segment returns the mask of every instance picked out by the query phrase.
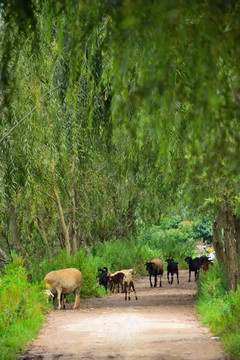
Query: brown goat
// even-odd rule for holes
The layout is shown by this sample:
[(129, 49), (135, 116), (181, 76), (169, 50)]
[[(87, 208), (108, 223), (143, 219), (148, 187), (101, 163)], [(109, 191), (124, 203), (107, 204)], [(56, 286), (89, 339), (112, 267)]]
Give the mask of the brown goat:
[(209, 267), (210, 263), (212, 267), (213, 265), (214, 264), (210, 261), (207, 262), (202, 264), (202, 270), (204, 271), (208, 271), (209, 269)]
[(110, 289), (113, 293), (115, 289), (116, 284), (118, 287), (118, 293), (119, 291), (119, 284), (121, 287), (121, 292), (123, 292), (123, 280), (124, 276), (125, 276), (123, 272), (116, 272), (116, 273), (110, 276), (109, 281), (110, 285)]
[(164, 271), (163, 264), (162, 260), (158, 259), (154, 259), (150, 261), (149, 261), (145, 264), (146, 268), (146, 269), (149, 273), (149, 279), (151, 288), (153, 285), (152, 286), (151, 276), (154, 276), (154, 287), (158, 286), (157, 285), (157, 275), (160, 275), (160, 287), (162, 286), (161, 279)]

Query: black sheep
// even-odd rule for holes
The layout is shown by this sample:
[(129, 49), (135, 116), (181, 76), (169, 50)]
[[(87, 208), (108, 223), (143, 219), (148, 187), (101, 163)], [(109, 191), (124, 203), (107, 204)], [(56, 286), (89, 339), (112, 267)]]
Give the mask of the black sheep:
[(191, 280), (191, 272), (193, 271), (195, 274), (195, 282), (198, 276), (198, 272), (201, 266), (200, 262), (200, 258), (197, 257), (193, 259), (192, 258), (191, 256), (187, 256), (185, 259), (185, 260), (188, 264), (189, 268), (189, 278), (188, 282), (192, 281)]
[(98, 269), (98, 276), (97, 276), (99, 279), (99, 285), (103, 285), (106, 291), (107, 291), (107, 288), (109, 280), (109, 272), (107, 268), (105, 266), (103, 269), (101, 268)]
[[(169, 258), (165, 260), (168, 264), (167, 269), (167, 275), (168, 283), (171, 284), (169, 283), (173, 284), (173, 277), (175, 273), (177, 276), (177, 281), (179, 285), (179, 276), (178, 267), (178, 263), (174, 262), (174, 260), (170, 258)], [(169, 280), (169, 273), (171, 273), (171, 283)]]
[(208, 257), (206, 255), (202, 255), (199, 259), (199, 261), (201, 266), (205, 263), (209, 262), (210, 261)]

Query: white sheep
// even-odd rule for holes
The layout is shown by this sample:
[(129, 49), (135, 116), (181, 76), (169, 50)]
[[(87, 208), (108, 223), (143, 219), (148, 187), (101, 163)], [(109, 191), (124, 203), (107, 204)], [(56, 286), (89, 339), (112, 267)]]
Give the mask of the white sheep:
[(82, 283), (82, 276), (81, 272), (77, 269), (73, 268), (69, 268), (67, 269), (63, 269), (50, 272), (46, 275), (44, 279), (46, 282), (47, 291), (46, 294), (51, 295), (57, 296), (58, 308), (56, 309), (61, 310), (61, 295), (66, 295), (71, 293), (75, 293), (75, 302), (73, 308), (74, 309), (78, 308), (80, 303), (80, 294)]
[(136, 271), (132, 269), (129, 269), (125, 276), (124, 275), (123, 284), (125, 295), (125, 300), (127, 300), (127, 292), (128, 294), (128, 300), (130, 300), (130, 297), (131, 287), (135, 294), (135, 298), (136, 300), (138, 299), (136, 293), (134, 286), (132, 275), (135, 275), (136, 273)]

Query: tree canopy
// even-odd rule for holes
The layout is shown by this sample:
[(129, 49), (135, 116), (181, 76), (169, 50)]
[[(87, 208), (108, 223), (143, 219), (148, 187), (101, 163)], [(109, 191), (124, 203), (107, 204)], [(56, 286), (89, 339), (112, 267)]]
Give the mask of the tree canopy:
[[(191, 212), (210, 211), (226, 234), (231, 220), (239, 211), (239, 116), (240, 94), (238, 61), (239, 57), (240, 5), (237, 0), (191, 1), (101, 1), (75, 1), (1, 0), (1, 108), (2, 112), (0, 148), (1, 158), (1, 233), (7, 239), (11, 227), (13, 245), (18, 248), (36, 248), (36, 237), (43, 239), (43, 251), (57, 244), (72, 251), (84, 243), (92, 243), (96, 238), (105, 239), (129, 235), (139, 221), (154, 223), (173, 204), (184, 202)], [(234, 244), (234, 233), (238, 228), (236, 223), (232, 228), (230, 237)], [(221, 243), (222, 248), (225, 252), (228, 246)]]

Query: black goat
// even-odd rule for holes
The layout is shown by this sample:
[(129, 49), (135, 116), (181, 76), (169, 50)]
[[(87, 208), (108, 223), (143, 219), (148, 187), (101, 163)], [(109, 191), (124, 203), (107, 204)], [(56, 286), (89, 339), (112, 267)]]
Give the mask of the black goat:
[[(171, 284), (169, 283), (173, 284), (173, 277), (175, 273), (177, 277), (177, 282), (179, 285), (179, 276), (178, 267), (178, 263), (174, 262), (174, 260), (170, 258), (169, 258), (165, 260), (168, 264), (167, 269), (167, 275), (168, 283)], [(171, 274), (171, 283), (169, 280), (169, 274)]]
[(192, 258), (191, 256), (187, 256), (185, 259), (185, 260), (188, 264), (189, 268), (189, 278), (188, 282), (192, 281), (191, 280), (191, 272), (194, 272), (195, 274), (195, 282), (198, 276), (198, 271), (199, 271), (201, 266), (200, 262), (200, 258), (197, 257), (193, 259)]
[(106, 291), (107, 291), (107, 288), (109, 280), (110, 275), (108, 270), (105, 266), (103, 269), (101, 268), (98, 269), (98, 274), (97, 276), (99, 280), (99, 285), (103, 285)]
[(209, 268), (210, 263), (212, 267), (213, 265), (212, 260), (207, 256), (206, 255), (202, 255), (199, 260), (200, 262), (201, 267), (203, 271), (208, 271), (209, 269)]
[(210, 261), (208, 257), (206, 255), (202, 255), (199, 259), (199, 261), (201, 266), (205, 263), (209, 262)]

